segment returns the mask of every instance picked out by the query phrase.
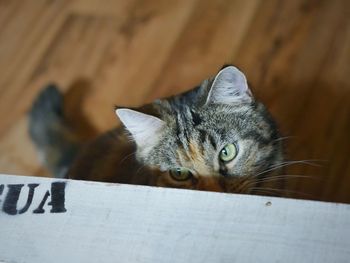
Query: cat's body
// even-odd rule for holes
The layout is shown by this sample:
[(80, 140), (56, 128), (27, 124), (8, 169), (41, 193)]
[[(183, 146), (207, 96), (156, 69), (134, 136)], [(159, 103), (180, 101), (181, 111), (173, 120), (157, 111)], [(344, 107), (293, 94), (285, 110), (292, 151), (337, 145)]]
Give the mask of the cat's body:
[(268, 180), (267, 176), (274, 176), (267, 173), (282, 162), (282, 146), (276, 126), (266, 109), (262, 104), (254, 100), (242, 73), (234, 67), (228, 66), (219, 72), (215, 78), (205, 81), (198, 87), (188, 92), (167, 99), (157, 100), (136, 110), (124, 109), (117, 109), (117, 114), (126, 128), (121, 127), (111, 131), (86, 144), (82, 145), (69, 128), (62, 113), (62, 97), (56, 88), (50, 87), (43, 91), (32, 108), (30, 116), (30, 134), (45, 161), (46, 166), (58, 177), (65, 177), (76, 179), (173, 187), (226, 192), (249, 193), (258, 193), (257, 189), (262, 186), (281, 189), (282, 180)]

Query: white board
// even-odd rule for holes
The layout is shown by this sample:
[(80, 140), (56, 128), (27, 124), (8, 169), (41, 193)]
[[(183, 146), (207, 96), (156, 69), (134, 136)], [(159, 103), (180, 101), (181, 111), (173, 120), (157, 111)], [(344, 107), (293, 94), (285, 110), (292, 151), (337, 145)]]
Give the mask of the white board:
[[(0, 262), (31, 262), (36, 263), (45, 262), (142, 262), (147, 263), (170, 262), (178, 263), (189, 262), (240, 262), (350, 262), (350, 209), (349, 205), (264, 197), (137, 186), (42, 178), (0, 175)], [(27, 211), (23, 212), (28, 196), (28, 184), (39, 184), (34, 189), (33, 199)], [(13, 206), (16, 193), (14, 184), (23, 184), (16, 207)], [(51, 190), (52, 182), (66, 182), (64, 190), (57, 189)], [(50, 195), (41, 209), (37, 209), (47, 191)], [(52, 198), (55, 205), (47, 205)], [(40, 213), (32, 213), (36, 208)], [(12, 192), (8, 198), (11, 186)], [(57, 211), (50, 212), (51, 208)], [(18, 213), (21, 208), (23, 213)]]

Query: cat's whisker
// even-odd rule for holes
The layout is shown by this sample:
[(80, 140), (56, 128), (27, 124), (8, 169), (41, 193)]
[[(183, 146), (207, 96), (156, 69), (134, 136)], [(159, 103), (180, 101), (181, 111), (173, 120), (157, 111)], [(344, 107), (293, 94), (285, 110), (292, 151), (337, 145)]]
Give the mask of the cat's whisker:
[(270, 194), (276, 194), (276, 192), (278, 193), (285, 192), (288, 190), (280, 189), (271, 188), (263, 187), (253, 187), (249, 189), (252, 191), (259, 192), (261, 191), (270, 192)]
[[(239, 189), (237, 189), (238, 192), (242, 192), (242, 193), (251, 191), (254, 188), (258, 188), (260, 189), (264, 187), (256, 186), (257, 183), (263, 183), (276, 182), (281, 181), (287, 179), (296, 179), (300, 178), (313, 179), (320, 179), (320, 178), (314, 175), (307, 175), (287, 174), (283, 174), (281, 175), (276, 175), (269, 177), (258, 179), (254, 177), (248, 177), (246, 181), (244, 181)], [(285, 191), (282, 189), (275, 189), (275, 191)], [(274, 194), (271, 192), (269, 192), (269, 194)], [(304, 193), (299, 193), (302, 194)]]
[(135, 152), (133, 152), (124, 157), (120, 162), (119, 165), (122, 165), (124, 161), (125, 161), (130, 157), (136, 154), (136, 150)]
[(293, 160), (282, 162), (279, 163), (271, 166), (271, 167), (275, 167), (281, 165), (285, 165), (285, 164), (289, 165), (296, 164), (306, 164), (311, 166), (322, 167), (322, 165), (316, 162), (325, 162), (325, 160), (315, 159), (306, 159), (304, 160)]
[(248, 176), (243, 181), (243, 183), (241, 183), (239, 189), (237, 189), (237, 192), (242, 193), (246, 193), (250, 191), (250, 188), (256, 186), (256, 178)]
[(265, 187), (254, 187), (249, 190), (260, 192), (258, 191), (262, 191), (260, 190), (264, 191), (265, 190), (274, 192), (279, 193), (293, 194), (300, 195), (308, 196), (309, 198), (313, 198), (314, 196), (310, 194), (305, 193), (297, 191), (282, 189), (271, 188)]
[(262, 194), (272, 195), (276, 195), (276, 193), (272, 191), (264, 190), (257, 190), (259, 191), (250, 189), (248, 190), (253, 191), (257, 191), (255, 192), (261, 195)]
[(284, 175), (281, 175), (273, 176), (265, 178), (258, 179), (254, 182), (260, 183), (265, 182), (269, 182), (281, 180), (286, 179), (300, 178), (315, 179), (319, 179), (315, 177), (317, 176), (303, 175), (293, 175), (288, 174)]
[(239, 189), (238, 187), (237, 192), (242, 193), (246, 193), (247, 191), (251, 186), (251, 182), (249, 180), (245, 180), (239, 185)]
[(125, 135), (126, 140), (130, 143), (134, 143), (135, 141), (131, 134), (125, 131), (124, 133)]
[(259, 189), (259, 192), (265, 192), (267, 194), (272, 195), (276, 195), (276, 192), (270, 191), (272, 190), (267, 190), (267, 188), (259, 187), (256, 186), (256, 181), (249, 181), (249, 182), (246, 187), (245, 190), (250, 193), (255, 191), (254, 195), (255, 194), (256, 194), (257, 189)]
[(297, 137), (295, 136), (284, 136), (286, 137), (281, 137), (277, 139), (274, 140), (274, 142), (283, 141), (289, 139)]
[(140, 174), (139, 173), (140, 171), (141, 173), (142, 169), (146, 168), (146, 165), (141, 165), (137, 170), (135, 174), (136, 175)]
[(320, 161), (322, 160), (297, 160), (295, 161), (287, 161), (283, 162), (273, 165), (272, 165), (267, 169), (263, 171), (256, 174), (256, 176), (257, 176), (273, 171), (278, 169), (284, 167), (297, 164), (306, 164), (311, 166), (322, 167), (321, 165), (313, 163), (311, 162)]

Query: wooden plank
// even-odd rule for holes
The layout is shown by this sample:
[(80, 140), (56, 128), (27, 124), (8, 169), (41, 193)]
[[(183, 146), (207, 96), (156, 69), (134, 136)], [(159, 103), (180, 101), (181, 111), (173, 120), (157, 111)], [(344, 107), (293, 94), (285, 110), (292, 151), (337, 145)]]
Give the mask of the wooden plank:
[[(170, 3), (155, 0), (147, 2), (136, 0), (130, 4), (123, 4), (123, 2), (116, 2), (112, 5), (121, 12), (123, 16), (108, 16), (92, 15), (81, 12), (72, 13), (68, 18), (42, 60), (32, 78), (31, 86), (37, 86), (50, 78), (62, 84), (65, 90), (77, 76), (87, 78), (92, 84), (92, 89), (86, 93), (86, 101), (84, 101), (84, 111), (99, 130), (104, 131), (115, 126), (116, 118), (113, 110), (114, 104), (125, 105), (133, 105), (146, 103), (145, 95), (155, 88), (151, 85), (162, 71), (162, 67), (173, 47), (176, 40), (185, 27), (196, 4), (195, 0), (183, 0)], [(101, 105), (97, 111), (96, 105)], [(93, 0), (88, 3), (93, 5)], [(163, 36), (160, 42), (159, 36)]]
[(148, 96), (151, 99), (173, 95), (192, 88), (197, 85), (205, 79), (217, 73), (220, 68), (225, 64), (232, 63), (232, 54), (236, 52), (251, 22), (260, 3), (260, 0), (238, 1), (231, 1), (221, 0), (215, 1), (203, 0), (198, 2), (194, 11), (191, 16), (185, 29), (177, 39), (173, 49), (161, 73), (154, 83), (155, 87)]
[[(40, 87), (34, 89), (27, 86), (31, 75), (34, 69), (52, 40), (53, 36), (57, 33), (65, 18), (67, 1), (50, 2), (39, 0), (41, 1), (24, 1), (14, 8), (15, 15), (9, 16), (1, 29), (0, 40), (0, 69), (2, 73), (0, 81), (0, 89), (1, 93), (0, 102), (0, 116), (1, 120), (0, 131), (0, 137), (22, 113), (22, 116), (30, 104), (30, 100), (33, 98), (35, 93)], [(17, 107), (12, 107), (15, 102)]]
[[(350, 107), (350, 83), (348, 79), (350, 72), (349, 62), (350, 57), (349, 38), (350, 34), (349, 1), (309, 1), (305, 0), (287, 1), (272, 1), (263, 1), (258, 11), (234, 59), (244, 70), (252, 84), (254, 93), (265, 102), (277, 120), (284, 136), (292, 136), (286, 139), (287, 158), (294, 160), (321, 160), (317, 167), (310, 165), (296, 165), (288, 167), (286, 174), (292, 176), (287, 185), (291, 191), (295, 191), (297, 197), (349, 202), (350, 196), (348, 189), (350, 174), (349, 165), (350, 143), (348, 139)], [(303, 175), (311, 178), (293, 179), (293, 175)]]
[[(77, 181), (0, 175), (0, 262), (143, 262), (147, 263), (160, 262), (284, 262), (348, 262), (350, 255), (350, 205), (306, 201), (268, 197), (217, 193), (197, 191)], [(31, 188), (33, 189), (33, 199), (26, 209), (25, 205)], [(45, 200), (45, 192), (51, 195)]]
[[(142, 1), (138, 0), (135, 4), (126, 14), (124, 19), (116, 28), (111, 45), (106, 51), (104, 59), (101, 63), (101, 67), (96, 78), (94, 78), (94, 86), (98, 87), (91, 92), (87, 98), (84, 109), (87, 115), (90, 116), (96, 126), (101, 130), (105, 130), (114, 126), (116, 118), (114, 113), (110, 110), (114, 105), (127, 106), (141, 105), (151, 101), (147, 96), (151, 91), (157, 89), (153, 85), (156, 79), (163, 74), (163, 67), (172, 51), (179, 36), (186, 27), (190, 18), (196, 7), (197, 0), (165, 1)], [(94, 106), (99, 104), (106, 105), (105, 107), (100, 107), (99, 111), (94, 110)]]
[(104, 0), (103, 4), (98, 0), (74, 0), (71, 4), (70, 9), (73, 13), (81, 15), (98, 16), (111, 16), (122, 19), (125, 18), (126, 10), (135, 8), (135, 1), (137, 6), (140, 2), (136, 0), (122, 1), (108, 0)]
[[(49, 172), (43, 169), (39, 163), (39, 156), (29, 138), (29, 133), (27, 132), (28, 126), (26, 117), (15, 123), (15, 125), (3, 136), (7, 139), (0, 142), (0, 152), (7, 154), (2, 154), (0, 158), (0, 165), (2, 173), (16, 174), (20, 174), (24, 169), (26, 175), (45, 176), (49, 176)], [(19, 139), (21, 140), (21, 144), (17, 144)]]
[[(86, 79), (92, 88), (84, 94), (82, 101), (84, 113), (101, 132), (118, 123), (112, 109), (114, 104), (131, 105), (142, 104), (156, 97), (177, 93), (190, 87), (216, 70), (224, 62), (231, 62), (241, 67), (252, 84), (255, 94), (264, 101), (277, 119), (284, 136), (293, 136), (287, 139), (287, 151), (289, 159), (324, 159), (321, 169), (303, 165), (286, 170), (288, 175), (307, 175), (313, 179), (290, 179), (288, 185), (291, 191), (300, 192), (299, 197), (336, 201), (350, 202), (349, 180), (350, 176), (350, 143), (348, 139), (350, 107), (350, 69), (349, 65), (350, 55), (350, 2), (346, 0), (322, 1), (297, 0), (293, 1), (229, 0), (208, 1), (188, 0), (175, 1), (151, 0), (105, 0), (102, 5), (98, 0), (53, 1), (35, 0), (0, 1), (0, 69), (2, 73), (0, 81), (0, 171), (12, 173), (43, 174), (36, 160), (32, 146), (26, 134), (25, 115), (39, 89), (48, 82), (55, 81), (66, 91), (71, 83), (82, 77)], [(80, 123), (81, 119), (77, 118), (75, 122)]]

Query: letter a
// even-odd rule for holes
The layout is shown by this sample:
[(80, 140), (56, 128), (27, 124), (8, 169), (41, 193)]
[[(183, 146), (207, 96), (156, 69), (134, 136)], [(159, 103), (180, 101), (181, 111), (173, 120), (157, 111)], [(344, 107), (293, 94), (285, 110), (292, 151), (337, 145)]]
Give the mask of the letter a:
[(43, 208), (49, 196), (51, 195), (51, 200), (52, 201), (47, 204), (53, 207), (51, 208), (50, 212), (53, 213), (62, 213), (66, 212), (65, 203), (65, 187), (66, 183), (64, 182), (53, 182), (51, 185), (51, 193), (50, 195), (50, 191), (47, 191), (38, 207), (32, 212), (37, 214), (41, 214), (45, 212), (44, 208)]

